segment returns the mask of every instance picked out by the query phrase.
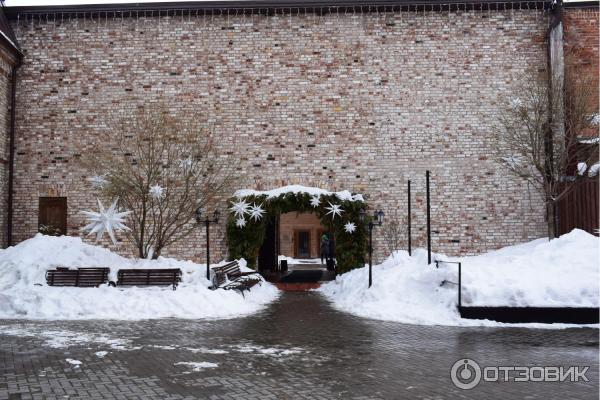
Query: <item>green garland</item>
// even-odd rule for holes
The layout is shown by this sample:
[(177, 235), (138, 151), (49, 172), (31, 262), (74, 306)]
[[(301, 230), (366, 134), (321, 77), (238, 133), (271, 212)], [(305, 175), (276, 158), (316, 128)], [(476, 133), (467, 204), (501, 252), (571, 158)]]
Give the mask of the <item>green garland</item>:
[[(340, 200), (335, 194), (319, 195), (320, 204), (316, 207), (311, 206), (311, 200), (313, 196), (307, 193), (291, 193), (269, 198), (265, 195), (256, 195), (244, 196), (243, 200), (250, 204), (260, 205), (265, 211), (261, 219), (255, 220), (245, 216), (246, 225), (240, 228), (236, 224), (237, 217), (233, 213), (229, 214), (226, 230), (230, 257), (235, 258), (246, 258), (249, 266), (255, 268), (256, 260), (264, 239), (268, 223), (275, 220), (278, 215), (289, 212), (314, 212), (320, 220), (323, 226), (330, 229), (334, 233), (335, 241), (335, 249), (338, 273), (343, 273), (364, 265), (367, 248), (367, 228), (360, 220), (360, 210), (366, 208), (365, 202), (358, 200)], [(326, 208), (330, 203), (340, 205), (343, 211), (341, 216), (337, 215), (333, 219)], [(356, 229), (351, 233), (346, 232), (344, 225), (349, 222), (355, 223)], [(238, 197), (230, 199), (231, 203), (239, 201)]]

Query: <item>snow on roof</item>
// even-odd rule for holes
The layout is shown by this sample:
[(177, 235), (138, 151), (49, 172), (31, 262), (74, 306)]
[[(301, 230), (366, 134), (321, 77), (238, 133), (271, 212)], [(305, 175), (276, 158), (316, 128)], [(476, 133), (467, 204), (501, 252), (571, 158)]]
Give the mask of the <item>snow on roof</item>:
[(360, 194), (353, 194), (346, 190), (336, 192), (332, 192), (324, 189), (299, 185), (289, 185), (282, 187), (265, 191), (260, 191), (249, 189), (243, 189), (237, 190), (234, 194), (235, 197), (240, 198), (251, 196), (259, 196), (264, 195), (268, 198), (274, 198), (289, 193), (299, 194), (300, 193), (305, 193), (312, 196), (335, 195), (342, 201), (359, 201), (364, 202), (364, 197)]

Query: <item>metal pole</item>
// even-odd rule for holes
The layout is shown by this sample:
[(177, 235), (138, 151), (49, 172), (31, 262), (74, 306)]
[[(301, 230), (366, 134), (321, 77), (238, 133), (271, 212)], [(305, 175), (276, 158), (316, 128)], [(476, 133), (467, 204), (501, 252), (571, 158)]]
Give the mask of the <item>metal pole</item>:
[(210, 280), (210, 259), (209, 238), (209, 226), (210, 222), (207, 217), (205, 221), (206, 229), (206, 255), (207, 259), (206, 272), (206, 276), (207, 280)]
[(428, 259), (428, 265), (431, 264), (431, 234), (430, 211), (430, 172), (428, 169), (426, 172), (426, 191), (427, 213), (427, 239)]
[(459, 262), (458, 265), (458, 303), (459, 311), (462, 306), (461, 299), (461, 262)]
[(372, 244), (372, 240), (373, 222), (369, 223), (369, 283), (368, 287), (370, 288), (372, 285), (372, 255), (373, 249)]
[(411, 182), (412, 181), (408, 180), (408, 251), (409, 257), (412, 253), (411, 234)]

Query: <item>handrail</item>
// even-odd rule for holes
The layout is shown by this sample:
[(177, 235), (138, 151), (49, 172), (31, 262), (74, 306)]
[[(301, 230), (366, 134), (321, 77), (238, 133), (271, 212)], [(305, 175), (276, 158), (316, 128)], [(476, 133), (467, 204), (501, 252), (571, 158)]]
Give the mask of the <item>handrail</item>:
[(462, 270), (462, 263), (460, 262), (447, 261), (439, 260), (435, 260), (436, 268), (439, 268), (439, 263), (453, 264), (457, 264), (458, 266), (458, 303), (459, 311), (462, 306), (462, 288), (461, 284), (462, 278), (461, 280)]

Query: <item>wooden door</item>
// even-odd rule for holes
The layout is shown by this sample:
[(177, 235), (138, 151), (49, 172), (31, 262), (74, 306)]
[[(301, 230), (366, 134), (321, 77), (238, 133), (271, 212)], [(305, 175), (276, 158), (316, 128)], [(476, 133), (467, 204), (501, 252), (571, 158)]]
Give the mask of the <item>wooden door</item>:
[(295, 230), (295, 247), (294, 245), (295, 252), (295, 258), (310, 258), (311, 254), (310, 249), (310, 230)]
[(44, 233), (58, 236), (67, 234), (67, 197), (39, 197), (38, 229)]

